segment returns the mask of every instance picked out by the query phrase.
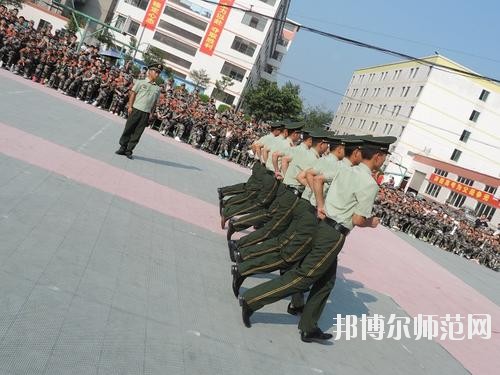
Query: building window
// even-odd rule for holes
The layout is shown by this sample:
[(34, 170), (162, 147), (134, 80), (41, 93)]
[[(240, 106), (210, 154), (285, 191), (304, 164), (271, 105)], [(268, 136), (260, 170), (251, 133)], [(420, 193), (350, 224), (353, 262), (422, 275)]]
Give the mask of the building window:
[(232, 44), (231, 48), (237, 51), (249, 56), (253, 56), (257, 47), (257, 45), (244, 39), (237, 36), (236, 35)]
[(165, 8), (164, 13), (166, 15), (176, 19), (189, 25), (199, 29), (205, 31), (206, 27), (207, 27), (208, 23), (198, 19), (178, 10), (167, 5)]
[(480, 114), (481, 113), (475, 110), (473, 110), (469, 118), (470, 121), (477, 122), (478, 118)]
[(452, 154), (450, 158), (452, 160), (456, 162), (458, 162), (459, 159), (462, 153), (463, 152), (457, 149), (455, 149)]
[(405, 88), (404, 89), (403, 96), (406, 97), (407, 97), (407, 96), (409, 92), (410, 88), (409, 86)]
[(167, 22), (163, 20), (160, 20), (159, 23), (158, 27), (189, 40), (198, 44), (201, 42), (202, 37), (188, 31), (183, 28), (177, 26)]
[(438, 175), (443, 177), (447, 177), (448, 176), (448, 172), (444, 170), (436, 168), (435, 167), (434, 173)]
[(267, 23), (267, 19), (254, 13), (250, 12), (246, 12), (243, 17), (242, 22), (244, 24), (260, 31), (263, 31), (265, 28)]
[(284, 54), (281, 53), (277, 51), (274, 51), (273, 56), (272, 54), (272, 58), (278, 61), (282, 61)]
[(475, 208), (475, 215), (478, 217), (482, 215), (484, 215), (489, 219), (487, 220), (491, 220), (496, 211), (494, 207), (487, 205), (481, 202), (478, 202)]
[(417, 92), (416, 97), (419, 97), (424, 87), (425, 86), (420, 86)]
[(284, 29), (292, 32), (296, 32), (297, 30), (297, 26), (294, 24), (289, 22), (285, 22), (284, 27)]
[(143, 10), (146, 10), (148, 6), (149, 2), (149, 0), (125, 0), (125, 4), (126, 3), (139, 8)]
[(235, 96), (229, 94), (216, 88), (212, 91), (211, 97), (226, 104), (230, 105), (234, 104)]
[(411, 116), (414, 110), (414, 106), (411, 106), (410, 109), (408, 117), (412, 117)]
[[(161, 57), (166, 60), (173, 63), (185, 68), (188, 69), (190, 68), (192, 63), (186, 60), (172, 54), (163, 50), (159, 49), (158, 49), (160, 56)], [(184, 77), (180, 76), (181, 78), (185, 78), (185, 74)]]
[[(481, 202), (478, 202), (476, 206), (475, 211), (476, 216), (480, 216), (484, 214), (490, 221), (496, 211), (494, 207), (487, 205)], [(497, 188), (493, 186), (490, 186), (486, 185), (484, 191), (493, 195), (495, 195), (497, 190)]]
[(289, 40), (279, 38), (281, 39), (278, 40), (278, 44), (284, 47), (287, 47), (289, 43)]
[(221, 74), (228, 76), (236, 80), (241, 82), (246, 74), (246, 70), (245, 70), (226, 61), (223, 66), (221, 70)]
[(400, 137), (401, 137), (405, 129), (405, 126), (402, 126), (399, 136)]
[(472, 186), (474, 184), (474, 180), (470, 179), (460, 176), (459, 176), (457, 180), (458, 183), (464, 184), (468, 186)]
[(462, 134), (460, 138), (460, 142), (461, 141), (465, 143), (467, 142), (471, 134), (472, 133), (466, 130), (463, 130)]
[(276, 0), (260, 0), (260, 1), (272, 6), (274, 6), (276, 2)]
[(169, 0), (169, 1), (187, 9), (199, 15), (208, 19), (212, 19), (212, 11), (206, 8), (204, 8), (188, 0)]
[(489, 95), (489, 91), (483, 89), (479, 97), (479, 101), (480, 100), (484, 102), (486, 101)]
[(456, 192), (451, 192), (448, 198), (447, 202), (451, 205), (458, 208), (462, 206), (465, 201), (466, 198), (467, 197)]
[(427, 194), (433, 197), (437, 197), (441, 189), (441, 186), (429, 182), (425, 191), (425, 194)]
[(155, 32), (153, 39), (158, 41), (162, 43), (192, 56), (196, 55), (197, 49), (197, 48), (191, 46), (182, 42), (181, 42), (175, 38), (169, 36), (159, 32)]

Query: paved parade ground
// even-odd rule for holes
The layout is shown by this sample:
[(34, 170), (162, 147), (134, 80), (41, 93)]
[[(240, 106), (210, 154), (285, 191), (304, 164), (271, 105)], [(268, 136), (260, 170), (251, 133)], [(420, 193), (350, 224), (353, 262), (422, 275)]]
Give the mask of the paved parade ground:
[[(280, 301), (253, 314), (253, 327), (245, 328), (241, 320), (241, 310), (231, 290), (230, 263), (224, 231), (220, 230), (216, 187), (244, 181), (250, 175), (247, 170), (147, 129), (136, 149), (134, 161), (114, 154), (125, 120), (0, 69), (0, 374), (9, 374), (208, 374), (466, 374), (495, 374), (500, 366), (500, 274), (474, 263), (385, 228), (354, 230), (341, 253), (338, 279), (320, 323), (321, 328), (335, 334), (335, 314), (361, 316), (365, 314), (404, 317), (433, 314), (439, 318), (447, 315), (490, 314), (492, 335), (490, 339), (440, 340), (415, 339), (411, 325), (411, 338), (377, 340), (356, 338), (347, 340), (344, 334), (330, 345), (302, 344), (296, 325), (299, 319), (286, 313), (287, 301)], [(241, 290), (267, 280), (274, 275), (264, 275), (248, 279)]]

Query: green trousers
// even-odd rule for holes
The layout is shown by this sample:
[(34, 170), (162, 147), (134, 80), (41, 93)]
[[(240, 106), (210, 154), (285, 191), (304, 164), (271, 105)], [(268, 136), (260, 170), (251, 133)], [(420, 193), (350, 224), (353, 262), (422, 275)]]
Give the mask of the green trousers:
[(261, 209), (265, 201), (271, 201), (271, 198), (274, 197), (278, 185), (278, 181), (273, 176), (268, 173), (264, 173), (262, 176), (262, 182), (260, 187), (258, 191), (254, 192), (253, 197), (245, 200), (239, 204), (235, 204), (228, 206), (224, 205), (223, 212), (223, 216), (228, 219), (234, 216), (241, 215)]
[(264, 207), (258, 210), (249, 213), (240, 217), (233, 222), (233, 226), (234, 230), (238, 232), (246, 229), (253, 226), (261, 226), (268, 222), (273, 216), (276, 212), (278, 207), (278, 198), (284, 191), (286, 185), (279, 183), (274, 199), (268, 207)]
[(227, 206), (235, 204), (241, 203), (250, 198), (249, 194), (253, 192), (258, 192), (262, 183), (262, 176), (265, 172), (265, 168), (260, 162), (255, 162), (252, 168), (252, 173), (246, 183), (242, 183), (223, 187), (221, 189), (223, 197), (233, 196), (225, 201), (224, 202), (224, 206)]
[(329, 295), (334, 286), (337, 262), (337, 257), (342, 248), (345, 238), (342, 234), (321, 220), (314, 236), (311, 250), (302, 261), (299, 266), (290, 270), (278, 278), (266, 282), (244, 292), (243, 297), (251, 309), (255, 311), (268, 304), (273, 303), (294, 294), (307, 291), (312, 287), (299, 323), (299, 328), (304, 332), (312, 332), (316, 327)]
[(237, 240), (237, 245), (240, 249), (244, 247), (250, 246), (266, 240), (270, 238), (278, 235), (286, 230), (291, 221), (293, 210), (300, 200), (301, 199), (289, 190), (283, 187), (283, 193), (277, 197), (277, 208), (272, 218), (261, 228)]
[(134, 108), (131, 113), (126, 122), (125, 127), (121, 136), (119, 142), (122, 148), (128, 151), (132, 151), (136, 146), (140, 139), (148, 123), (149, 113), (138, 110)]

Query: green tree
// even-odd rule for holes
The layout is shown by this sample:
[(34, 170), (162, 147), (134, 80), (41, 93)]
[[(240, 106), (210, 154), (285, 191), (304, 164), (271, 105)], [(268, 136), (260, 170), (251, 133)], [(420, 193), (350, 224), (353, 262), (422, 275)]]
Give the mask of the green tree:
[(72, 12), (68, 17), (68, 21), (65, 27), (68, 31), (74, 34), (78, 32), (79, 28), (80, 28), (85, 26), (85, 19), (82, 15), (74, 14), (74, 18)]
[(260, 80), (257, 86), (248, 89), (244, 96), (244, 107), (247, 113), (255, 117), (256, 121), (270, 121), (281, 120), (287, 118), (294, 119), (298, 119), (302, 110), (302, 100), (300, 97), (300, 86), (288, 82), (281, 88), (274, 82), (270, 82), (266, 80)]
[(124, 60), (127, 61), (133, 60), (132, 59), (132, 57), (134, 53), (134, 48), (138, 47), (137, 46), (137, 40), (135, 37), (131, 36), (130, 39), (129, 44), (131, 48), (128, 49), (124, 56)]
[(114, 38), (112, 34), (108, 29), (103, 27), (100, 31), (95, 34), (95, 38), (100, 42), (105, 45), (108, 49), (114, 47)]
[(329, 125), (332, 121), (333, 117), (333, 112), (322, 107), (318, 106), (308, 107), (304, 109), (302, 116), (303, 121), (306, 123), (306, 128), (313, 129), (323, 129), (325, 125)]
[(221, 91), (225, 91), (226, 88), (231, 86), (234, 85), (234, 82), (232, 78), (224, 75), (220, 80), (216, 80), (215, 85), (217, 89)]
[(193, 81), (195, 84), (196, 88), (202, 87), (206, 87), (209, 83), (210, 82), (210, 78), (207, 73), (205, 69), (202, 69), (198, 70), (193, 70), (190, 72), (190, 76)]
[(164, 57), (163, 59), (164, 53), (160, 49), (153, 46), (149, 45), (145, 52), (143, 54), (143, 60), (147, 66), (156, 63), (164, 63)]

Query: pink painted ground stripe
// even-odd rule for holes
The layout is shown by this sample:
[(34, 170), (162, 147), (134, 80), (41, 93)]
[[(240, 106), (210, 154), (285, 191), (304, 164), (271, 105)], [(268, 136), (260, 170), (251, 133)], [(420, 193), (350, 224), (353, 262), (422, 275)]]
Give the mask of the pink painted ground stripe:
[[(387, 230), (382, 228), (377, 230), (357, 229), (349, 238), (341, 256), (341, 265), (354, 270), (350, 277), (363, 283), (366, 287), (391, 296), (406, 311), (412, 316), (422, 313), (443, 316), (447, 314), (488, 314), (492, 315), (493, 336), (491, 340), (439, 341), (443, 346), (472, 373), (483, 374), (495, 374), (500, 367), (498, 356), (500, 352), (499, 332), (500, 312), (499, 307), (442, 267)], [(219, 234), (224, 234), (218, 227), (218, 214), (215, 206), (156, 183), (65, 148), (4, 124), (0, 124), (0, 152), (12, 157), (64, 176), (138, 204)]]
[(7, 125), (0, 123), (0, 151), (9, 156), (64, 176), (76, 181), (93, 187), (172, 217), (191, 223), (215, 233), (221, 233), (221, 229), (216, 225), (220, 220), (216, 209), (210, 204), (149, 180), (68, 149)]
[[(96, 114), (107, 119), (120, 126), (124, 126), (125, 120), (104, 110), (99, 109), (74, 98), (60, 93), (55, 90), (13, 74), (0, 68), (0, 76), (12, 80), (43, 93), (51, 96), (82, 109)], [(199, 151), (189, 145), (182, 142), (178, 142), (169, 137), (162, 136), (159, 132), (146, 128), (145, 135), (150, 136), (156, 139), (182, 149), (186, 151), (200, 155)], [(250, 170), (233, 163), (220, 158), (215, 155), (207, 153), (202, 153), (203, 158), (207, 159), (247, 175), (250, 175)]]
[(350, 277), (383, 294), (389, 295), (411, 316), (422, 314), (433, 314), (443, 318), (446, 314), (466, 316), (468, 314), (490, 314), (492, 319), (492, 339), (486, 340), (477, 338), (463, 341), (440, 341), (441, 345), (445, 348), (470, 371), (475, 374), (497, 374), (500, 367), (498, 355), (500, 354), (500, 308), (491, 301), (454, 275), (385, 228), (375, 230), (357, 229), (349, 237), (340, 257), (340, 264), (353, 270)]

